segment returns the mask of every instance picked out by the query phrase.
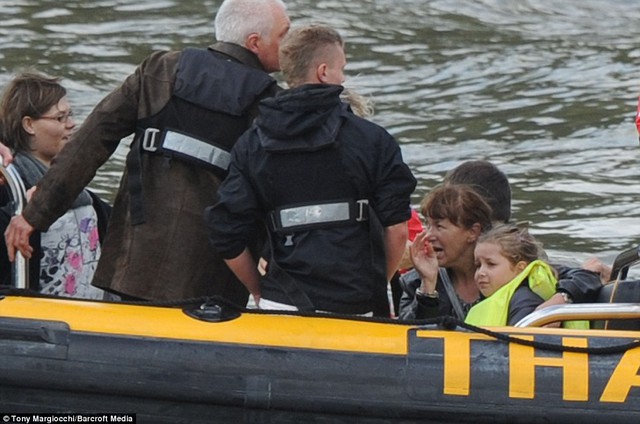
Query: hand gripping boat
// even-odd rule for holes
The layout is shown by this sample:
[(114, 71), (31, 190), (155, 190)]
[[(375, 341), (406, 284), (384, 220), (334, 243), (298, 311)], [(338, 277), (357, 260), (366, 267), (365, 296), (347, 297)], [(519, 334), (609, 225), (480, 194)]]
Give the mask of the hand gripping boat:
[[(144, 423), (427, 423), (431, 422), (516, 423), (640, 423), (640, 311), (638, 282), (624, 281), (617, 284), (615, 296), (611, 296), (612, 286), (604, 286), (602, 297), (608, 302), (547, 308), (528, 317), (517, 327), (475, 328), (451, 319), (409, 322), (315, 314), (268, 313), (235, 308), (218, 299), (197, 299), (171, 304), (133, 304), (75, 300), (37, 295), (20, 288), (7, 288), (0, 293), (0, 412), (133, 413)], [(596, 319), (603, 329), (581, 330), (538, 327), (546, 323), (566, 319)], [(614, 269), (614, 275), (625, 274), (629, 264), (638, 261), (638, 248), (625, 252), (625, 267)], [(622, 298), (626, 303), (607, 303)]]

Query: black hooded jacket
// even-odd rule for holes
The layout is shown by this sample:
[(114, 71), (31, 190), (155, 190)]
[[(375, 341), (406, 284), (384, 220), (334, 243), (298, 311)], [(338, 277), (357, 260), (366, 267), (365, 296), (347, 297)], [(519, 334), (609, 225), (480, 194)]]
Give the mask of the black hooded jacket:
[[(340, 99), (341, 86), (313, 84), (287, 90), (261, 102), (259, 116), (252, 128), (242, 136), (233, 149), (229, 173), (219, 191), (219, 202), (205, 213), (214, 246), (225, 259), (235, 258), (243, 251), (257, 226), (267, 222), (272, 242), (272, 259), (283, 269), (292, 276), (318, 310), (346, 313), (364, 313), (372, 310), (373, 292), (386, 285), (384, 252), (381, 248), (382, 233), (370, 225), (377, 218), (384, 228), (410, 219), (410, 196), (415, 187), (416, 181), (402, 158), (398, 144), (384, 129), (368, 121), (355, 116)], [(300, 227), (296, 231), (276, 229), (271, 223), (276, 211), (285, 208), (359, 200), (369, 201), (372, 219), (362, 222), (352, 221)], [(296, 305), (270, 271), (261, 283), (262, 298), (282, 303)]]

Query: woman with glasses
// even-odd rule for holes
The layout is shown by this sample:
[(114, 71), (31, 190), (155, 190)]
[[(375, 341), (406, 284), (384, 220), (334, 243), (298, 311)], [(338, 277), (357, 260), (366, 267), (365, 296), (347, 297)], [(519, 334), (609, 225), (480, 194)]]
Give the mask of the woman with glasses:
[[(33, 72), (27, 72), (16, 76), (7, 86), (0, 101), (0, 126), (2, 139), (14, 152), (13, 164), (22, 178), (27, 190), (35, 186), (49, 168), (52, 160), (68, 142), (75, 128), (75, 122), (65, 88), (60, 85), (59, 79)], [(29, 269), (29, 287), (45, 294), (82, 298), (102, 299), (105, 292), (90, 285), (100, 254), (100, 239), (105, 230), (110, 207), (91, 192), (85, 189), (78, 197), (71, 208), (44, 232), (35, 232), (31, 240), (31, 246), (35, 246)], [(4, 242), (0, 246), (0, 283), (12, 284), (11, 267)], [(0, 228), (3, 234), (12, 214), (12, 206), (5, 191), (0, 197)]]

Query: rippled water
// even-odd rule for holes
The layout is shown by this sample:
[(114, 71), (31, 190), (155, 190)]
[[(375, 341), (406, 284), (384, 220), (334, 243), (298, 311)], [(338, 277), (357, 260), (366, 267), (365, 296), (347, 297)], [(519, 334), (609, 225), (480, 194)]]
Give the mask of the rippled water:
[[(615, 253), (640, 241), (640, 214), (637, 210), (640, 175), (636, 162), (640, 146), (633, 122), (639, 87), (640, 43), (640, 2), (593, 0), (518, 0), (351, 0), (295, 0), (287, 2), (294, 23), (327, 22), (341, 31), (347, 40), (348, 84), (373, 99), (376, 107), (375, 121), (387, 127), (401, 143), (405, 157), (419, 181), (414, 203), (439, 182), (446, 171), (464, 160), (481, 158), (493, 161), (507, 173), (514, 187), (514, 219), (532, 221), (533, 231), (552, 253), (565, 254), (581, 259), (593, 254), (610, 261)], [(212, 18), (219, 1), (168, 0), (91, 0), (79, 1), (20, 0), (0, 3), (0, 83), (4, 84), (17, 71), (30, 66), (63, 77), (80, 120), (152, 50), (207, 44), (212, 41)], [(126, 149), (124, 144), (100, 173), (92, 185), (110, 199), (117, 186)]]

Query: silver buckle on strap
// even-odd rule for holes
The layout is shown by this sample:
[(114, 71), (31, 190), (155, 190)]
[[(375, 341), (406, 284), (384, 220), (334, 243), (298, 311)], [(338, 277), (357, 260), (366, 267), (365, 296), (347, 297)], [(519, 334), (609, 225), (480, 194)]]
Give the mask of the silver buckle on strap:
[(366, 208), (368, 208), (369, 203), (368, 199), (361, 199), (356, 201), (356, 202), (358, 206), (358, 216), (354, 219), (358, 222), (366, 221), (368, 219), (368, 215), (366, 212)]
[(156, 128), (147, 128), (145, 130), (142, 142), (142, 148), (147, 151), (152, 152), (156, 152), (159, 146), (156, 144), (157, 138), (157, 134), (161, 131)]

